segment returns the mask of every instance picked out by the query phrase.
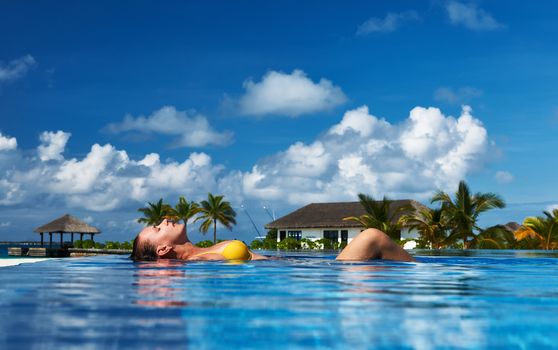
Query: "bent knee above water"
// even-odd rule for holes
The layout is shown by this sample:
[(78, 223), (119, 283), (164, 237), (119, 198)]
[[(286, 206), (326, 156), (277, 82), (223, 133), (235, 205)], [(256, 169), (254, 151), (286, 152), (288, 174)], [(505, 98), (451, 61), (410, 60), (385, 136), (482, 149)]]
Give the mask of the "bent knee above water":
[(389, 241), (390, 239), (388, 235), (382, 231), (374, 228), (369, 228), (367, 229), (366, 229), (360, 233), (354, 239), (359, 238), (376, 241)]

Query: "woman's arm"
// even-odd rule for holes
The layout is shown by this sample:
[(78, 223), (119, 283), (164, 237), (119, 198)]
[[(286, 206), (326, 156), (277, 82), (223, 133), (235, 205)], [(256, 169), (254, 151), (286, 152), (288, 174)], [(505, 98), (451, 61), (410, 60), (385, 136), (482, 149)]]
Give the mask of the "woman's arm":
[(257, 254), (250, 250), (251, 258), (251, 260), (265, 260), (269, 259), (268, 257), (258, 254)]

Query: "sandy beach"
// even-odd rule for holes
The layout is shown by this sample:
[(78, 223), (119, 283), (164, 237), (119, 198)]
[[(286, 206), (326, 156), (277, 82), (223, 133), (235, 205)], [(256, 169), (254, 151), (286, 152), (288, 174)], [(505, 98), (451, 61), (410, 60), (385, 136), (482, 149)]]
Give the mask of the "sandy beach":
[(46, 260), (49, 258), (16, 258), (14, 259), (0, 259), (0, 267), (14, 266), (17, 265), (25, 263), (34, 263)]

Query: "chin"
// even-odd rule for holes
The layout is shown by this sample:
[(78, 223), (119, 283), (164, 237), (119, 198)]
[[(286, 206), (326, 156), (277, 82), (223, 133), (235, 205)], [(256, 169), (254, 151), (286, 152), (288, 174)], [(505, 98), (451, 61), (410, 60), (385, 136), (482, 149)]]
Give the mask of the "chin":
[(177, 231), (178, 231), (178, 236), (181, 243), (186, 243), (184, 242), (188, 241), (186, 234), (185, 227), (185, 225), (181, 224)]

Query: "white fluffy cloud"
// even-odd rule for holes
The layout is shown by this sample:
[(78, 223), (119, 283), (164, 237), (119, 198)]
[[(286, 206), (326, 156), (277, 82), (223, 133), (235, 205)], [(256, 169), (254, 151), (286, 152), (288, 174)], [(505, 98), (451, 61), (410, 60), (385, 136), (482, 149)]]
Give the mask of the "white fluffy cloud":
[(18, 204), (23, 198), (21, 190), (21, 186), (19, 182), (13, 181), (13, 182), (6, 179), (0, 179), (0, 205), (9, 205)]
[(406, 22), (412, 21), (416, 21), (420, 20), (420, 17), (416, 11), (406, 11), (399, 13), (388, 13), (385, 18), (371, 18), (359, 26), (357, 30), (357, 35), (364, 35), (372, 33), (381, 33), (392, 32), (398, 29), (402, 25)]
[(126, 151), (117, 149), (109, 144), (104, 145), (94, 144), (84, 157), (65, 159), (62, 152), (71, 134), (62, 131), (42, 133), (36, 157), (17, 151), (4, 154), (9, 158), (0, 158), (0, 204), (7, 205), (32, 201), (41, 196), (64, 202), (66, 206), (98, 211), (104, 211), (163, 197), (185, 194), (189, 197), (204, 197), (209, 192), (219, 192), (239, 202), (243, 200), (271, 200), (289, 205), (299, 205), (314, 201), (353, 200), (358, 192), (363, 192), (378, 196), (386, 194), (396, 198), (410, 197), (420, 199), (427, 197), (437, 188), (450, 190), (474, 168), (483, 162), (485, 152), (489, 146), (487, 133), (481, 122), (472, 116), (471, 108), (464, 106), (459, 118), (444, 115), (439, 109), (418, 107), (411, 110), (408, 119), (398, 124), (392, 124), (369, 113), (368, 107), (364, 106), (347, 112), (340, 121), (311, 143), (296, 142), (286, 149), (255, 164), (250, 172), (226, 171), (223, 166), (213, 164), (210, 156), (204, 153), (190, 153), (184, 161), (161, 161), (159, 154), (151, 153), (138, 160), (130, 159)]
[(32, 68), (36, 65), (35, 59), (31, 55), (27, 55), (11, 61), (7, 63), (0, 61), (0, 83), (2, 83), (16, 80), (22, 77)]
[(43, 132), (40, 136), (41, 145), (38, 146), (39, 157), (42, 161), (55, 160), (62, 160), (63, 158), (62, 154), (64, 151), (67, 142), (71, 135), (71, 133), (66, 133), (60, 130), (56, 132), (51, 132), (47, 131)]
[[(204, 153), (192, 153), (182, 162), (168, 160), (162, 163), (158, 154), (150, 154), (139, 160), (131, 160), (126, 151), (117, 149), (109, 144), (104, 145), (94, 144), (86, 156), (80, 159), (75, 158), (65, 159), (61, 153), (70, 134), (62, 131), (42, 133), (41, 141), (47, 146), (37, 148), (38, 157), (17, 151), (10, 159), (0, 159), (0, 205), (13, 205), (39, 202), (45, 198), (59, 207), (80, 208), (95, 211), (106, 211), (131, 205), (136, 206), (140, 203), (160, 197), (185, 195), (199, 198), (216, 189), (217, 179), (222, 169), (221, 165), (213, 165), (210, 157)], [(58, 162), (43, 162), (54, 158)], [(57, 146), (49, 148), (52, 143), (57, 141)]]
[(323, 78), (316, 84), (301, 70), (295, 70), (290, 74), (274, 71), (267, 72), (260, 82), (255, 82), (250, 79), (244, 82), (245, 94), (238, 100), (238, 107), (241, 114), (252, 116), (275, 115), (284, 115), (294, 117), (306, 114), (329, 110), (346, 102), (347, 98), (340, 87), (336, 86), (330, 81)]
[(149, 116), (142, 116), (134, 117), (127, 114), (122, 122), (109, 124), (106, 128), (106, 130), (113, 133), (132, 132), (153, 133), (172, 136), (173, 137), (170, 141), (170, 146), (175, 148), (186, 147), (201, 147), (209, 145), (225, 146), (231, 143), (233, 139), (233, 133), (228, 131), (218, 132), (213, 129), (205, 116), (198, 114), (191, 115), (185, 111), (180, 111), (172, 106), (166, 106), (154, 112)]
[(505, 183), (509, 183), (513, 182), (514, 178), (512, 174), (510, 172), (504, 171), (497, 171), (495, 174), (494, 178), (495, 178), (497, 182), (505, 184)]
[(462, 25), (469, 29), (477, 31), (485, 31), (501, 29), (505, 26), (494, 19), (489, 13), (482, 9), (478, 8), (476, 4), (472, 3), (466, 4), (455, 1), (448, 1), (445, 7), (452, 24), (458, 25)]
[(15, 137), (11, 137), (3, 135), (0, 131), (0, 151), (4, 151), (15, 150), (17, 147), (17, 141)]
[(476, 88), (472, 87), (463, 87), (455, 89), (448, 87), (439, 87), (434, 93), (434, 100), (451, 104), (464, 104), (470, 102), (474, 98), (482, 96), (482, 91)]
[(331, 127), (327, 133), (311, 144), (296, 143), (288, 149), (264, 160), (255, 165), (251, 171), (243, 174), (243, 191), (246, 196), (267, 200), (285, 201), (293, 206), (315, 201), (353, 200), (359, 192), (380, 196), (386, 194), (396, 198), (410, 197), (420, 199), (427, 197), (436, 189), (450, 190), (476, 166), (483, 161), (483, 157), (489, 145), (486, 130), (478, 119), (473, 118), (470, 107), (465, 105), (459, 118), (443, 115), (439, 109), (417, 107), (412, 110), (407, 121), (395, 125), (371, 115), (367, 107), (363, 106), (345, 113), (341, 122)]

